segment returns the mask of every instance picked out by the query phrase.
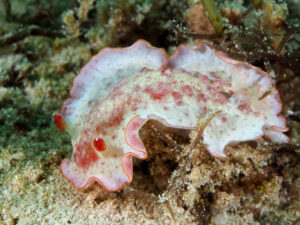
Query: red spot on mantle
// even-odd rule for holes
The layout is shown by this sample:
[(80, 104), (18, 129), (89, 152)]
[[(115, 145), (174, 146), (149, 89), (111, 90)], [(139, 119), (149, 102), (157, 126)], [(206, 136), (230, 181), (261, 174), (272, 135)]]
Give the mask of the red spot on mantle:
[(107, 127), (110, 127), (119, 125), (122, 121), (123, 120), (124, 108), (125, 108), (124, 105), (120, 105), (116, 107), (112, 112), (107, 122)]
[(224, 81), (223, 83), (222, 79), (218, 78), (213, 81), (213, 86), (214, 90), (218, 92), (219, 91), (221, 91), (223, 84), (224, 86)]
[(101, 152), (105, 150), (106, 150), (106, 146), (104, 140), (101, 138), (98, 138), (94, 139), (93, 143), (96, 150)]
[(200, 107), (199, 105), (201, 113), (206, 114), (207, 112), (207, 108), (204, 104), (200, 104)]
[(90, 141), (86, 141), (85, 136), (83, 136), (75, 147), (76, 150), (73, 156), (74, 161), (77, 165), (78, 166), (87, 169), (91, 164), (95, 163), (98, 159), (98, 157)]
[(128, 106), (131, 105), (132, 112), (133, 111), (135, 111), (142, 106), (142, 102), (141, 99), (137, 98), (129, 98), (127, 102), (128, 102)]
[(60, 115), (58, 114), (54, 114), (53, 117), (54, 117), (54, 121), (57, 126), (59, 130), (64, 131), (66, 127), (66, 122), (64, 118)]
[(196, 97), (197, 101), (200, 102), (206, 102), (207, 100), (206, 96), (202, 93), (200, 91)]
[(253, 111), (250, 106), (248, 102), (245, 101), (241, 101), (239, 105), (238, 104), (238, 109), (246, 113), (248, 113), (253, 112)]
[(183, 95), (181, 93), (173, 91), (172, 93), (171, 93), (177, 105), (182, 105), (183, 103), (182, 98), (183, 100)]
[(172, 70), (170, 68), (163, 66), (161, 70), (161, 74), (164, 76), (170, 76), (172, 74)]
[(211, 82), (211, 81), (208, 77), (207, 75), (203, 75), (201, 76), (200, 77), (200, 78), (204, 84), (210, 84)]
[(221, 120), (224, 124), (227, 120), (227, 119), (225, 115), (221, 114), (220, 115)]
[(118, 81), (114, 86), (113, 91), (114, 92), (128, 84), (128, 77), (123, 77), (125, 78), (122, 78), (119, 80)]
[[(181, 68), (177, 69), (181, 72), (186, 74), (190, 76), (193, 76), (193, 73), (190, 72), (185, 70), (186, 69)], [(200, 74), (199, 71), (198, 74)]]
[(193, 91), (190, 85), (186, 85), (181, 88), (183, 93), (190, 97), (192, 97), (194, 95), (193, 92)]
[(213, 101), (220, 104), (224, 104), (229, 102), (229, 101), (223, 94), (216, 92), (211, 92), (213, 99)]
[[(100, 122), (94, 122), (96, 123), (95, 130), (96, 132), (101, 134), (103, 135), (107, 135), (107, 128), (108, 128), (120, 125), (123, 120), (123, 116), (125, 111), (125, 103), (121, 103), (120, 105), (115, 106), (113, 110), (112, 110), (108, 119)], [(92, 122), (91, 122), (92, 124), (94, 123)]]
[(156, 100), (160, 100), (169, 93), (169, 90), (166, 84), (167, 83), (161, 82), (159, 82), (157, 87), (155, 88), (151, 86), (150, 85), (145, 88), (144, 91), (144, 92), (148, 93), (151, 97), (152, 99)]

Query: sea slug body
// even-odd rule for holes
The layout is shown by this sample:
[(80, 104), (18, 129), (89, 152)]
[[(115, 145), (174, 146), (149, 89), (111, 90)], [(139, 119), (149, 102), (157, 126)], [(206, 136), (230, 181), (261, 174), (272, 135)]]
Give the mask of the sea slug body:
[(61, 115), (55, 114), (54, 119), (59, 129), (67, 131), (72, 136), (73, 154), (71, 160), (67, 159), (63, 160), (61, 167), (64, 176), (78, 188), (85, 188), (95, 181), (99, 182), (107, 191), (117, 191), (132, 180), (133, 173), (132, 156), (142, 159), (147, 158), (147, 152), (139, 136), (139, 130), (149, 119), (156, 120), (169, 127), (188, 129), (195, 129), (200, 119), (212, 115), (210, 119), (203, 130), (202, 137), (207, 150), (215, 157), (225, 157), (224, 150), (227, 144), (257, 139), (264, 135), (277, 142), (286, 142), (290, 140), (282, 133), (287, 131), (285, 119), (280, 115), (281, 107), (278, 91), (273, 87), (270, 76), (258, 68), (254, 67), (247, 63), (234, 60), (215, 50), (204, 42), (200, 42), (196, 47), (181, 45), (169, 59), (164, 50), (153, 47), (145, 41), (140, 40), (130, 47), (122, 49), (105, 48), (93, 57), (74, 80), (69, 99), (64, 104), (61, 111)]

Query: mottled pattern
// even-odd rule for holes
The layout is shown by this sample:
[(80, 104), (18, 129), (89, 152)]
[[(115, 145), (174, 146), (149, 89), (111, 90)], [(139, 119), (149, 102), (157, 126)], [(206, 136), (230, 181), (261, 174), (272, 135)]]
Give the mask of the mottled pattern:
[(147, 153), (138, 133), (139, 129), (150, 119), (157, 120), (167, 126), (192, 130), (196, 128), (200, 120), (206, 119), (202, 135), (204, 143), (211, 154), (218, 157), (225, 157), (224, 150), (227, 144), (256, 139), (265, 134), (275, 141), (288, 142), (288, 138), (281, 132), (287, 131), (284, 118), (278, 115), (281, 109), (281, 104), (277, 92), (272, 85), (271, 78), (261, 70), (246, 63), (233, 60), (214, 50), (204, 43), (200, 43), (196, 48), (181, 46), (168, 60), (163, 50), (152, 47), (144, 41), (140, 41), (128, 49), (104, 49), (87, 64), (74, 81), (74, 85), (71, 91), (71, 98), (67, 100), (62, 109), (62, 115), (63, 119), (56, 115), (56, 120), (61, 124), (66, 124), (65, 129), (72, 135), (73, 153), (72, 160), (65, 159), (61, 166), (63, 174), (78, 188), (84, 188), (96, 180), (110, 191), (118, 190), (131, 181), (133, 175), (132, 156), (142, 159), (147, 158)]

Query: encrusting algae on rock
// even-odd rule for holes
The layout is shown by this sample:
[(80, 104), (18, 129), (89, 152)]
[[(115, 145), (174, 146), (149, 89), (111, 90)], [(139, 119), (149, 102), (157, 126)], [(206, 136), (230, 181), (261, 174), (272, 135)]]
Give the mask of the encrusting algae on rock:
[[(207, 149), (214, 157), (225, 157), (224, 150), (227, 144), (233, 144), (245, 141), (255, 140), (265, 135), (277, 142), (284, 143), (290, 142), (288, 137), (283, 134), (287, 129), (285, 119), (280, 115), (281, 107), (278, 91), (273, 87), (271, 77), (262, 70), (244, 62), (240, 62), (229, 58), (221, 52), (215, 50), (205, 42), (201, 42), (194, 48), (183, 45), (179, 46), (173, 55), (168, 58), (164, 50), (153, 47), (145, 41), (140, 40), (129, 48), (119, 49), (106, 48), (102, 50), (85, 66), (74, 80), (69, 99), (63, 105), (61, 115), (55, 114), (54, 119), (59, 129), (65, 130), (72, 136), (73, 154), (71, 160), (66, 159), (62, 161), (61, 168), (64, 176), (78, 188), (85, 188), (96, 181), (109, 191), (117, 191), (132, 180), (133, 174), (132, 156), (142, 159), (147, 158), (147, 153), (139, 134), (141, 127), (149, 120), (156, 120), (168, 127), (193, 130), (198, 126), (203, 126), (202, 139)], [(200, 120), (205, 122), (200, 124)]]

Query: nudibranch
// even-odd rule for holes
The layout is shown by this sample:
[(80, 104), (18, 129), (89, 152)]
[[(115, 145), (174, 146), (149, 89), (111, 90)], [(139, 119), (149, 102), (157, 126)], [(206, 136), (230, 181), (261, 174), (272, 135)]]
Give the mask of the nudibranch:
[(212, 156), (225, 157), (224, 149), (228, 143), (232, 144), (257, 139), (264, 135), (275, 141), (284, 143), (289, 141), (288, 137), (282, 133), (287, 131), (285, 118), (280, 114), (282, 106), (278, 92), (272, 83), (271, 77), (265, 72), (247, 63), (234, 60), (202, 41), (195, 47), (184, 45), (179, 46), (173, 55), (169, 57), (163, 49), (152, 47), (147, 41), (139, 40), (129, 48), (104, 48), (85, 65), (73, 82), (73, 86), (70, 92), (70, 97), (64, 104), (60, 114), (54, 114), (54, 120), (59, 129), (68, 131), (72, 138), (73, 152), (71, 160), (67, 159), (62, 160), (61, 168), (63, 175), (78, 188), (82, 189), (96, 181), (109, 191), (118, 191), (126, 184), (131, 182), (133, 175), (133, 169), (132, 156), (142, 159), (147, 158), (147, 152), (139, 136), (139, 129), (149, 120), (156, 120), (168, 127), (194, 130), (201, 119), (211, 115), (202, 132), (203, 143)]

